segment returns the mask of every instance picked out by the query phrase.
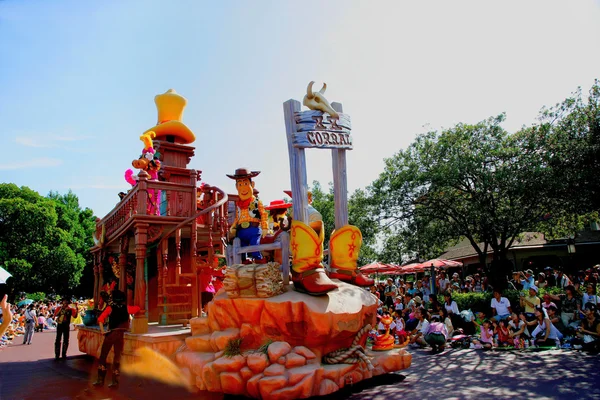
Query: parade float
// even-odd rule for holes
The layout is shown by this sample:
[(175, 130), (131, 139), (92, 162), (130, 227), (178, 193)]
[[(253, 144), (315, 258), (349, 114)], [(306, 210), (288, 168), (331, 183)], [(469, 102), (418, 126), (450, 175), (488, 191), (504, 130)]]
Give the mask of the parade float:
[[(107, 280), (115, 281), (141, 309), (133, 320), (131, 332), (125, 335), (124, 364), (139, 365), (144, 376), (141, 348), (149, 348), (173, 361), (186, 387), (264, 399), (291, 399), (330, 394), (346, 386), (375, 376), (403, 370), (411, 365), (411, 357), (401, 345), (395, 344), (384, 319), (385, 333), (375, 336), (373, 345), (367, 343), (369, 333), (377, 327), (377, 299), (364, 288), (373, 282), (361, 274), (356, 265), (362, 242), (361, 230), (348, 224), (346, 154), (353, 146), (350, 118), (339, 103), (330, 104), (324, 96), (326, 85), (317, 93), (310, 82), (303, 104), (310, 109), (302, 112), (300, 102), (291, 99), (283, 104), (289, 155), (293, 216), (286, 215), (290, 205), (279, 199), (263, 204), (256, 194), (265, 173), (241, 167), (227, 177), (235, 181), (236, 195), (226, 195), (222, 189), (200, 184), (200, 173), (186, 168), (194, 152), (194, 134), (180, 121), (185, 99), (171, 91), (156, 97), (160, 123), (142, 134), (144, 149), (139, 159), (153, 160), (157, 174), (153, 175), (141, 168), (131, 189), (105, 218), (97, 222), (96, 245), (92, 251), (96, 261), (95, 301), (99, 298)], [(325, 228), (319, 214), (309, 203), (305, 153), (306, 149), (325, 149), (332, 154), (335, 206), (335, 229), (329, 243), (323, 243)], [(223, 287), (208, 304), (201, 304), (199, 277), (205, 268), (214, 268), (215, 257), (225, 257)], [(79, 350), (97, 357), (102, 339), (96, 327), (84, 327), (79, 333)], [(116, 267), (117, 275), (108, 262), (109, 256), (119, 260)], [(323, 264), (324, 254), (328, 254), (329, 266)], [(209, 201), (196, 202), (198, 196)]]

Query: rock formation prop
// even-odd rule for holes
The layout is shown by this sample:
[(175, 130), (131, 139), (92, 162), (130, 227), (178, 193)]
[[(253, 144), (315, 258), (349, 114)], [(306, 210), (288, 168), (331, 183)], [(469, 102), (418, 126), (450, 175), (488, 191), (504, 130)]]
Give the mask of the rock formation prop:
[(190, 375), (191, 383), (198, 389), (264, 399), (293, 399), (330, 394), (344, 387), (375, 376), (409, 368), (412, 356), (403, 349), (373, 352), (365, 348), (367, 334), (376, 320), (377, 299), (367, 291), (336, 280), (339, 287), (323, 296), (316, 297), (296, 292), (291, 285), (285, 286), (282, 294), (268, 298), (230, 298), (223, 289), (208, 306), (208, 317), (195, 318), (191, 320), (192, 335), (186, 339), (187, 350), (177, 353), (175, 359), (179, 366)]

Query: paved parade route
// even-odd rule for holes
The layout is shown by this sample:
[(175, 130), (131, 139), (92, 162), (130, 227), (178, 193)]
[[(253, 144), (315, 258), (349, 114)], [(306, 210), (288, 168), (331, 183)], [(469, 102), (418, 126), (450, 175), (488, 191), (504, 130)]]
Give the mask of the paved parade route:
[[(489, 399), (524, 398), (547, 399), (600, 399), (600, 358), (573, 351), (555, 350), (532, 353), (521, 353), (510, 351), (485, 352), (470, 350), (448, 350), (438, 355), (430, 355), (428, 350), (411, 350), (413, 357), (413, 367), (397, 375), (392, 374), (371, 380), (334, 394), (328, 398), (353, 400), (364, 399), (382, 400), (387, 399)], [(77, 350), (76, 331), (72, 331), (67, 361), (57, 362), (53, 360), (54, 332), (36, 333), (30, 346), (20, 344), (21, 337), (16, 338), (17, 342), (0, 352), (0, 400), (122, 399), (240, 399), (237, 397), (206, 393), (193, 394), (157, 383), (124, 376), (120, 388), (116, 391), (85, 391), (95, 378), (95, 361)]]

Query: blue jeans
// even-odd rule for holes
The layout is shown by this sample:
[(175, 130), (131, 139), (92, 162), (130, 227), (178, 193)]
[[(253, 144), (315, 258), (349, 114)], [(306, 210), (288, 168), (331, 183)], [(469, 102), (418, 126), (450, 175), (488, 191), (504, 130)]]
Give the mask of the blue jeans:
[[(243, 247), (248, 246), (259, 245), (261, 240), (262, 232), (261, 227), (253, 227), (251, 226), (247, 228), (238, 228), (236, 236), (240, 238), (241, 246)], [(255, 259), (262, 259), (263, 257), (260, 252), (253, 252), (248, 254)]]
[(510, 315), (511, 314), (504, 314), (502, 315), (497, 315), (492, 318), (493, 319), (499, 322), (500, 321), (509, 319)]

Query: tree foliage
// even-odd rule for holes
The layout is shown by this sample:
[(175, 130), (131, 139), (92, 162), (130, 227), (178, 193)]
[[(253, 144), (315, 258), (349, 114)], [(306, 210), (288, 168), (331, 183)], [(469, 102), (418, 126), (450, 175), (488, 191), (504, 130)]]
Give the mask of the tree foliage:
[[(379, 228), (377, 221), (371, 219), (368, 210), (370, 206), (371, 199), (365, 190), (357, 189), (350, 197), (348, 203), (348, 214), (349, 224), (357, 226), (361, 231), (363, 238), (363, 244), (359, 256), (358, 264), (361, 266), (377, 259), (378, 255), (375, 250), (376, 238)], [(329, 190), (325, 192), (318, 181), (314, 181), (311, 189), (313, 201), (311, 205), (322, 214), (325, 231), (325, 242), (327, 247), (331, 234), (335, 228), (335, 212), (334, 191), (332, 183), (329, 186)]]
[(93, 244), (92, 235), (95, 225), (93, 213), (90, 209), (81, 209), (77, 196), (71, 192), (62, 195), (51, 192), (46, 198), (26, 187), (20, 188), (13, 184), (0, 184), (0, 262), (13, 276), (15, 289), (28, 292), (41, 291), (49, 292), (53, 290), (60, 292), (75, 288), (79, 283), (85, 267), (91, 263), (89, 251)]
[(523, 147), (524, 142), (519, 135), (510, 135), (500, 126), (504, 119), (504, 114), (473, 124), (459, 124), (442, 132), (432, 131), (420, 136), (407, 148), (386, 161), (385, 169), (370, 188), (374, 202), (378, 204), (373, 217), (381, 222), (386, 234), (385, 243), (402, 243), (409, 256), (428, 258), (438, 254), (462, 237), (467, 238), (483, 262), (488, 250), (493, 250), (494, 260), (505, 260), (507, 251), (519, 234), (538, 222), (548, 207), (548, 198), (546, 194), (551, 192), (549, 170), (541, 162), (539, 153), (534, 149)]

